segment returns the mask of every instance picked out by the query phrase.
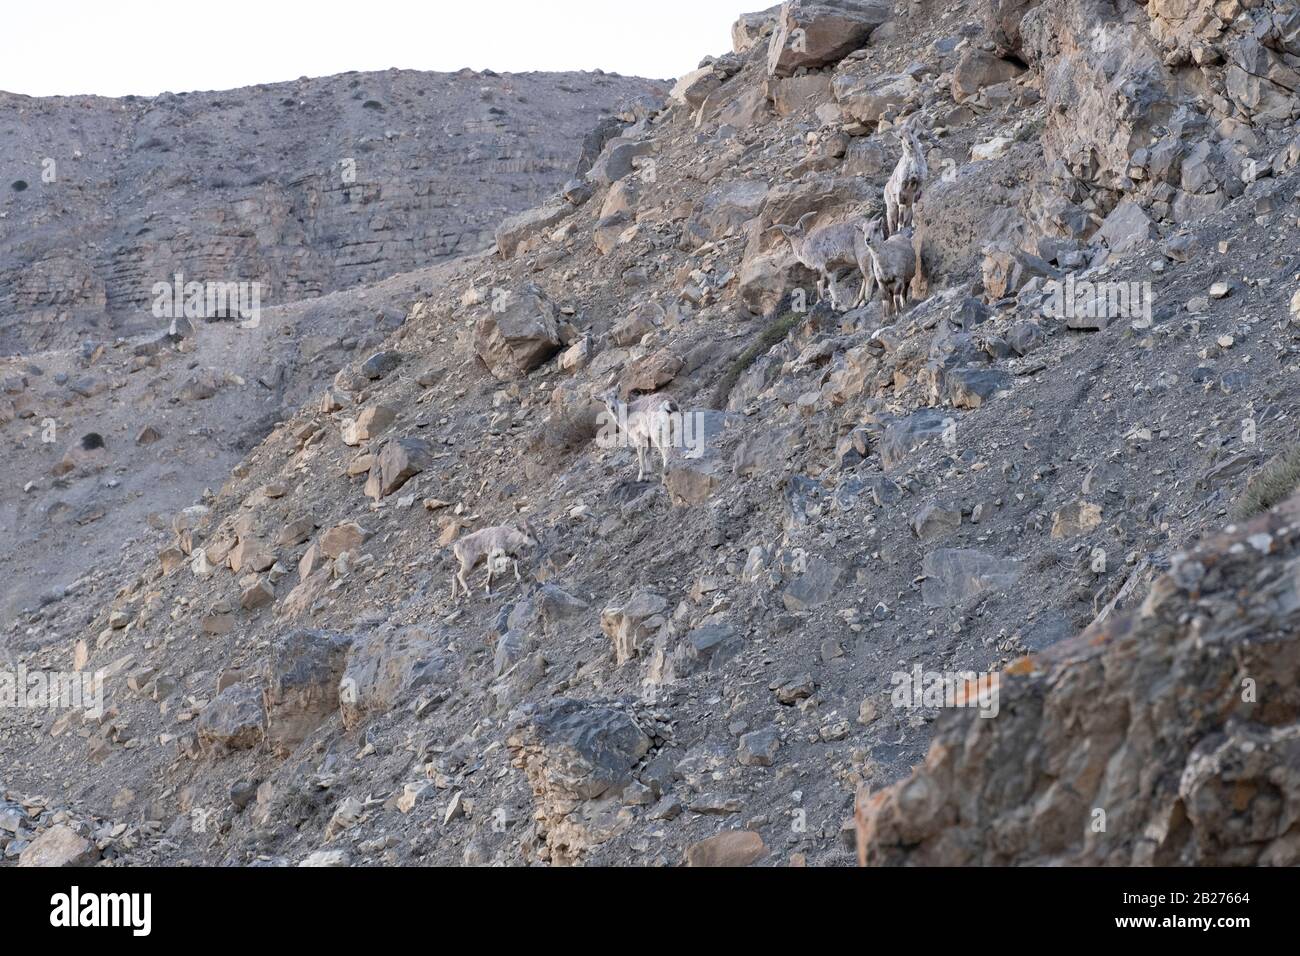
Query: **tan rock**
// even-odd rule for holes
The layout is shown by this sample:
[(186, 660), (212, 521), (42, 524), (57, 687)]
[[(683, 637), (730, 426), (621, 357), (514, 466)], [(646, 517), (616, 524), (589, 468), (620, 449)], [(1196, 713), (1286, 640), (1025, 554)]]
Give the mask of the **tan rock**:
[(685, 854), (686, 865), (690, 867), (745, 867), (755, 862), (765, 854), (766, 848), (760, 835), (754, 831), (737, 830), (727, 831), (697, 842), (688, 847)]
[(275, 596), (274, 589), (266, 579), (262, 578), (242, 591), (240, 599), (240, 607), (245, 610), (254, 610), (268, 605), (274, 602)]
[(1053, 539), (1061, 539), (1071, 537), (1091, 531), (1100, 525), (1102, 516), (1102, 507), (1082, 500), (1077, 500), (1053, 513), (1053, 522), (1051, 533)]
[(92, 865), (101, 858), (99, 851), (92, 843), (64, 825), (56, 825), (37, 837), (19, 856), (19, 867), (83, 867)]
[(376, 405), (364, 409), (354, 421), (350, 419), (344, 422), (342, 433), (342, 440), (346, 445), (355, 447), (375, 437), (391, 425), (397, 418), (396, 411), (384, 405)]
[(326, 531), (321, 537), (319, 543), (320, 551), (329, 558), (334, 559), (345, 551), (355, 551), (371, 536), (370, 532), (354, 521), (349, 521), (338, 524)]

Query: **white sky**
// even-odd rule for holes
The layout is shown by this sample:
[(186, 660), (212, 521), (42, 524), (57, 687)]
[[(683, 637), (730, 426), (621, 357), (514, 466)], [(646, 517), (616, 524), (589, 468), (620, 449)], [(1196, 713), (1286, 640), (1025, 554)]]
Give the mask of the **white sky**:
[(771, 0), (681, 0), (319, 0), (312, 2), (229, 0), (21, 0), (5, 4), (0, 51), (0, 90), (37, 96), (83, 94), (116, 96), (235, 88), (260, 83), (391, 68), (452, 71), (467, 67), (508, 72), (596, 69), (660, 79), (676, 77), (696, 67), (701, 57), (730, 50), (730, 25), (743, 10), (770, 7)]

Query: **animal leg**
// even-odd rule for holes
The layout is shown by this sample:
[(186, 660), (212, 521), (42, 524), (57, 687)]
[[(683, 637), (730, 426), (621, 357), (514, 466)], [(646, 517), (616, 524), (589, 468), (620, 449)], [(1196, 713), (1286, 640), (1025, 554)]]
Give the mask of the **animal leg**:
[(823, 271), (823, 281), (833, 310), (839, 311), (839, 300), (838, 291), (834, 274), (828, 271)]
[(874, 290), (874, 277), (869, 266), (864, 269), (860, 263), (859, 268), (862, 278), (862, 282), (858, 298), (855, 303), (855, 307), (859, 307), (867, 305)]
[(512, 560), (513, 567), (514, 571), (514, 575), (517, 582), (521, 582), (521, 577), (519, 571), (518, 564), (518, 560)]
[(637, 481), (640, 482), (644, 480), (645, 460), (645, 448), (643, 444), (638, 443), (637, 447), (638, 469), (638, 474)]

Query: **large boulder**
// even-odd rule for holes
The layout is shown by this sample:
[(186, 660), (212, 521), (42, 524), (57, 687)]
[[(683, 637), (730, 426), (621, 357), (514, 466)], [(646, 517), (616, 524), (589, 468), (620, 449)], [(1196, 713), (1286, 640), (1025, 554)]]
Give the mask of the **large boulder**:
[(339, 682), (352, 639), (346, 636), (311, 630), (300, 630), (292, 633), (275, 647), (265, 669), (265, 703), (268, 742), (279, 755), (289, 755), (313, 731), (339, 708)]
[(984, 25), (993, 39), (999, 53), (1004, 56), (1019, 53), (1021, 48), (1020, 23), (1027, 11), (1042, 2), (1042, 0), (983, 0)]
[(826, 73), (812, 73), (794, 77), (771, 79), (768, 84), (768, 93), (778, 115), (785, 117), (806, 109), (813, 109), (829, 100), (832, 94), (832, 80)]
[(907, 74), (865, 75), (845, 72), (836, 74), (832, 80), (831, 89), (835, 99), (845, 114), (861, 123), (874, 126), (887, 111), (898, 109), (920, 93), (921, 87), (915, 78)]
[(322, 554), (331, 559), (337, 559), (343, 552), (354, 551), (369, 539), (371, 533), (355, 521), (346, 521), (332, 527), (321, 535), (319, 542), (319, 548)]
[(1025, 71), (1023, 67), (1011, 61), (1002, 59), (977, 48), (972, 48), (965, 51), (953, 72), (951, 90), (954, 101), (960, 103), (976, 95), (985, 87), (1005, 82), (1015, 78)]
[(664, 598), (648, 590), (641, 590), (634, 593), (628, 601), (621, 606), (606, 608), (601, 615), (601, 630), (611, 639), (617, 664), (621, 665), (638, 656), (643, 648), (658, 629), (666, 624), (669, 605)]
[(620, 379), (619, 385), (621, 396), (625, 399), (638, 392), (648, 393), (656, 391), (671, 382), (684, 367), (684, 360), (674, 352), (665, 348), (652, 353), (629, 364)]
[(853, 51), (865, 45), (872, 32), (891, 17), (892, 7), (890, 0), (788, 0), (781, 8), (776, 25), (769, 42), (767, 66), (770, 76), (790, 76), (800, 68), (812, 69), (834, 64)]
[(788, 247), (768, 253), (746, 258), (742, 265), (738, 289), (740, 300), (748, 311), (755, 315), (763, 315), (772, 312), (780, 303), (784, 293), (790, 282), (790, 275), (793, 265)]
[[(1042, 153), (1032, 145), (1016, 143), (1000, 158), (960, 165), (954, 176), (946, 180), (932, 165), (931, 176), (914, 210), (914, 225), (922, 253), (924, 274), (929, 277), (942, 276), (945, 284), (956, 284), (958, 277), (972, 278), (979, 273), (986, 249), (1009, 237), (1017, 238), (1031, 233), (1026, 224), (1024, 183), (1036, 175), (1042, 164)], [(1086, 214), (1080, 210), (1083, 221), (1087, 222)]]
[(1129, 252), (1145, 243), (1157, 238), (1159, 233), (1151, 219), (1139, 204), (1127, 200), (1120, 203), (1106, 216), (1094, 237), (1094, 241), (1102, 241), (1112, 253), (1121, 254)]
[(670, 100), (678, 104), (693, 110), (698, 109), (710, 95), (722, 85), (722, 80), (711, 65), (691, 71), (680, 78), (670, 92)]
[(767, 850), (760, 834), (747, 830), (732, 830), (723, 832), (690, 845), (685, 851), (685, 862), (687, 866), (712, 868), (727, 867), (745, 867), (761, 858)]
[(653, 150), (651, 141), (619, 136), (609, 141), (596, 161), (589, 173), (590, 180), (598, 186), (608, 186), (633, 173), (638, 167), (638, 160), (645, 162)]
[(799, 573), (783, 592), (782, 600), (788, 611), (806, 611), (823, 604), (834, 596), (839, 581), (844, 570), (837, 564), (817, 556), (813, 556), (806, 559)]
[(576, 207), (560, 196), (542, 205), (507, 218), (497, 228), (495, 238), (499, 255), (504, 259), (512, 259), (525, 244), (529, 244), (542, 234), (550, 230), (573, 212)]
[(633, 771), (652, 746), (652, 740), (626, 711), (607, 704), (556, 697), (540, 705), (525, 706), (514, 717), (506, 740), (514, 765), (525, 772), (536, 802), (538, 832), (546, 844), (550, 862), (563, 864), (577, 862), (586, 851), (612, 837), (626, 822), (619, 797), (634, 779)]
[(383, 631), (357, 640), (348, 651), (345, 668), (339, 681), (339, 702), (344, 725), (351, 729), (359, 726), (372, 716), (385, 713), (397, 706), (412, 692), (429, 685), (447, 681), (454, 673), (454, 665), (445, 652), (423, 631), (416, 627), (397, 631)]
[(908, 416), (890, 422), (886, 427), (877, 445), (877, 451), (886, 469), (891, 469), (903, 462), (920, 446), (932, 441), (941, 441), (952, 432), (955, 422), (952, 416), (939, 409), (922, 409)]
[(982, 267), (982, 278), (989, 302), (1016, 295), (1031, 279), (1058, 280), (1062, 278), (1061, 272), (1045, 260), (1022, 249), (1005, 242), (993, 244), (986, 252)]
[(242, 682), (228, 686), (203, 708), (197, 724), (197, 737), (201, 745), (212, 749), (219, 753), (252, 748), (260, 742), (264, 734), (265, 718), (262, 694), (256, 684)]
[(731, 33), (734, 53), (746, 53), (772, 34), (776, 28), (782, 5), (778, 4), (764, 11), (742, 14), (733, 24)]
[(79, 835), (67, 825), (59, 824), (48, 829), (24, 848), (19, 856), (18, 867), (58, 867), (84, 867), (91, 866), (100, 859), (100, 853), (94, 843)]
[(750, 87), (734, 95), (728, 90), (720, 90), (714, 94), (705, 102), (700, 115), (700, 126), (707, 115), (718, 124), (740, 130), (763, 124), (771, 119), (771, 110), (767, 90), (759, 87)]
[(698, 205), (697, 211), (686, 224), (686, 231), (694, 245), (717, 240), (740, 231), (742, 226), (756, 217), (763, 208), (769, 193), (768, 184), (760, 179), (744, 179), (725, 182), (715, 186), (708, 191)]
[(1000, 557), (973, 549), (940, 549), (927, 554), (922, 562), (922, 599), (926, 606), (934, 608), (956, 607), (987, 591), (1007, 589), (1015, 583), (1020, 574), (1020, 565), (1013, 559)]
[(521, 378), (544, 363), (561, 348), (555, 306), (540, 290), (530, 286), (517, 293), (507, 292), (494, 298), (492, 310), (478, 320), (474, 337), (474, 349), (495, 377), (502, 380)]
[(378, 435), (396, 420), (397, 412), (393, 409), (383, 405), (376, 405), (364, 408), (355, 419), (345, 419), (342, 428), (342, 440), (345, 445), (356, 447)]
[(377, 501), (397, 491), (412, 477), (430, 467), (432, 463), (432, 449), (425, 440), (413, 436), (392, 440), (386, 443), (376, 462), (371, 468), (365, 490), (366, 495)]

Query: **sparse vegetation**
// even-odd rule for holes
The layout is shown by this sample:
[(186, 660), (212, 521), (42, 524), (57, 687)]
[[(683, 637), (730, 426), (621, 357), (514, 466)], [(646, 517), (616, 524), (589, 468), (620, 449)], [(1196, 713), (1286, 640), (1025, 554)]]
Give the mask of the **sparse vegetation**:
[(732, 363), (718, 384), (714, 396), (714, 406), (720, 409), (724, 408), (732, 390), (742, 374), (761, 356), (787, 337), (792, 329), (802, 320), (803, 315), (795, 312), (787, 312), (766, 326), (755, 341), (744, 350)]
[(1300, 444), (1293, 444), (1269, 462), (1249, 484), (1233, 509), (1234, 520), (1245, 520), (1267, 511), (1290, 496), (1300, 485)]

